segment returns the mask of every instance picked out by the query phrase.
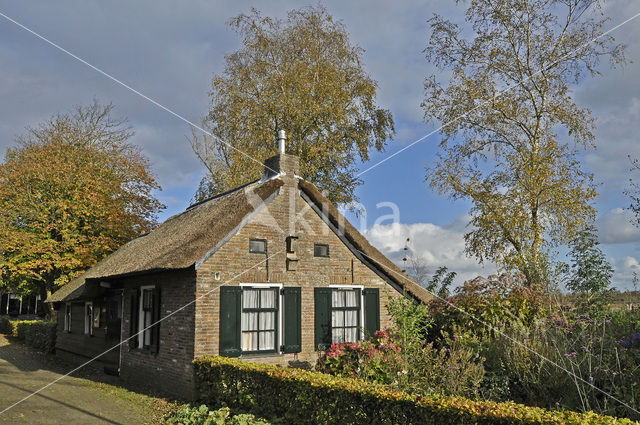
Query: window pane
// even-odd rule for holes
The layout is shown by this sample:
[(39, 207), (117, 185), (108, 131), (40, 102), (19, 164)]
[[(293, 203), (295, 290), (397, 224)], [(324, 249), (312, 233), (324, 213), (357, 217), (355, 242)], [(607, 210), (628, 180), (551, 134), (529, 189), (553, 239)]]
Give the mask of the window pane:
[(275, 312), (261, 312), (259, 313), (260, 317), (260, 330), (275, 330)]
[(340, 327), (344, 326), (344, 312), (342, 311), (332, 311), (332, 327)]
[(243, 308), (247, 309), (250, 308), (259, 308), (259, 290), (251, 289), (245, 289), (243, 292)]
[(242, 351), (256, 351), (258, 348), (258, 332), (242, 332)]
[(271, 289), (261, 290), (261, 308), (275, 308), (276, 306), (275, 290)]
[(358, 329), (356, 328), (345, 328), (345, 342), (355, 342), (357, 341)]
[(250, 241), (249, 248), (251, 253), (266, 253), (266, 240), (250, 239)]
[(242, 312), (242, 322), (241, 326), (243, 331), (252, 330), (258, 330), (258, 321), (259, 313), (255, 312)]
[(143, 310), (146, 311), (151, 311), (152, 309), (153, 303), (152, 298), (152, 290), (148, 289), (144, 289), (146, 290), (143, 290)]
[(344, 307), (344, 291), (340, 290), (333, 290), (332, 293), (332, 307)]
[(357, 310), (349, 310), (344, 312), (345, 314), (345, 322), (344, 326), (356, 326), (358, 325), (357, 318), (358, 314)]
[(334, 329), (336, 328), (332, 329), (332, 342), (336, 342), (339, 343), (344, 341), (343, 336), (343, 330), (342, 328)]
[(259, 346), (260, 350), (271, 350), (275, 349), (275, 332), (273, 331), (269, 331), (267, 332), (260, 332), (259, 335)]
[(314, 244), (314, 256), (319, 257), (328, 257), (329, 255), (329, 246), (326, 244)]
[(349, 290), (347, 291), (343, 291), (345, 292), (346, 300), (346, 306), (351, 307), (357, 307), (357, 291), (355, 290)]

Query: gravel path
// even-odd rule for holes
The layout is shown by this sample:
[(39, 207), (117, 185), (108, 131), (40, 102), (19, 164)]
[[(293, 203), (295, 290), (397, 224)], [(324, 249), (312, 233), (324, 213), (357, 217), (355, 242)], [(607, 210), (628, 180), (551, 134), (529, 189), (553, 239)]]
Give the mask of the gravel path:
[[(152, 408), (148, 398), (110, 385), (102, 385), (86, 379), (69, 376), (0, 415), (0, 424), (129, 424), (158, 423), (158, 412)], [(54, 357), (36, 352), (19, 343), (8, 341), (5, 336), (0, 335), (0, 411), (45, 385), (72, 369), (73, 365), (67, 364)], [(117, 383), (117, 377), (100, 377), (102, 381)], [(81, 372), (83, 376), (89, 376), (93, 373), (89, 370)]]

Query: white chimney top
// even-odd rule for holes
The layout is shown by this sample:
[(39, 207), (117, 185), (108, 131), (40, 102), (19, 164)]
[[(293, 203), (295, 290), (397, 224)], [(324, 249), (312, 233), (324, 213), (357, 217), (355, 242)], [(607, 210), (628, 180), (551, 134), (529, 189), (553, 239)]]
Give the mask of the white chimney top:
[(285, 148), (286, 134), (284, 130), (279, 130), (278, 133), (278, 150), (279, 154), (285, 154)]

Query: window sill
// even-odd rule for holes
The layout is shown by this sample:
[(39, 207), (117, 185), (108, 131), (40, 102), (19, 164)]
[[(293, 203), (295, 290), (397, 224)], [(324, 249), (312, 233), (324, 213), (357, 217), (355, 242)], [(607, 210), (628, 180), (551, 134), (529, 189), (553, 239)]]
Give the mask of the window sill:
[(130, 348), (129, 352), (135, 352), (140, 353), (144, 355), (153, 355), (153, 356), (157, 355), (157, 352), (152, 352), (150, 348), (151, 347), (144, 347), (142, 348), (136, 347), (134, 348)]
[(264, 352), (247, 352), (243, 353), (238, 357), (242, 358), (246, 358), (251, 359), (249, 358), (268, 357), (282, 357), (284, 353), (277, 352), (271, 351), (266, 351)]

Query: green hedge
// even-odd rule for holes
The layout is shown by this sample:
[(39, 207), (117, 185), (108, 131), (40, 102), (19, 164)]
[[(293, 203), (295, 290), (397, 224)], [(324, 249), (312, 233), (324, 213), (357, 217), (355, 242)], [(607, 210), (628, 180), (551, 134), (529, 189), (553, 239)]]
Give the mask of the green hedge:
[(0, 316), (0, 333), (10, 335), (13, 333), (13, 327), (12, 323), (7, 316)]
[(56, 322), (37, 320), (13, 321), (3, 316), (0, 320), (0, 332), (17, 338), (17, 339), (25, 342), (25, 344), (46, 353), (54, 352), (56, 340)]
[(219, 357), (203, 357), (194, 361), (200, 396), (205, 403), (212, 405), (223, 403), (231, 407), (253, 412), (263, 417), (282, 417), (287, 423), (302, 424), (461, 424), (592, 424), (638, 424), (630, 420), (603, 416), (591, 412), (584, 414), (567, 411), (551, 411), (510, 402), (504, 403), (477, 401), (457, 397), (415, 396), (357, 379), (337, 377), (320, 373), (263, 364), (245, 362), (241, 360)]

